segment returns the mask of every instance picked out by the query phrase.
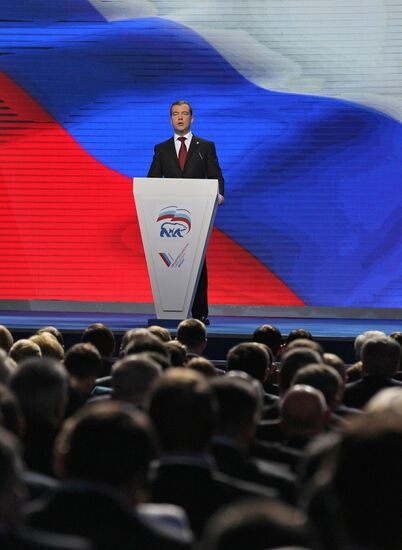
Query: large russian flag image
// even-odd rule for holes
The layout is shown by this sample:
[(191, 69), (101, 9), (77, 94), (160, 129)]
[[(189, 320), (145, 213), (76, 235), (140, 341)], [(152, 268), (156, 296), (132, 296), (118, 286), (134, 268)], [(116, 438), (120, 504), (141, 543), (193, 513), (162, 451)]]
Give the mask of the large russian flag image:
[(60, 2), (3, 1), (0, 11), (0, 191), (0, 299), (44, 299), (115, 302), (152, 302), (151, 294), (132, 193), (132, 177), (146, 177), (155, 144), (172, 136), (168, 108), (174, 100), (186, 98), (194, 109), (193, 133), (215, 142), (225, 181), (225, 203), (219, 210), (208, 253), (209, 297), (211, 304), (328, 306), (343, 307), (402, 307), (402, 218), (401, 213), (402, 161), (402, 123), (381, 111), (351, 101), (305, 94), (271, 91), (247, 79), (204, 36), (185, 25), (159, 16), (108, 21), (88, 0)]

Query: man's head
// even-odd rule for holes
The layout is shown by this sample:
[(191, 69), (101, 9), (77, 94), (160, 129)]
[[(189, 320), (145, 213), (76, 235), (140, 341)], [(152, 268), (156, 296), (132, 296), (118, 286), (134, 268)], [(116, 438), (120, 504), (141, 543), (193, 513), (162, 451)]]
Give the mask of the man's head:
[(185, 319), (178, 325), (176, 338), (181, 344), (185, 345), (189, 353), (196, 353), (197, 355), (201, 355), (205, 349), (207, 342), (207, 335), (205, 325), (200, 320), (194, 319)]
[(151, 397), (149, 412), (150, 416), (155, 426), (162, 452), (167, 453), (205, 452), (214, 428), (216, 405), (211, 389), (205, 377), (193, 370), (180, 368), (171, 368), (162, 374), (156, 382)]
[(42, 353), (39, 345), (35, 343), (29, 339), (20, 339), (15, 342), (12, 346), (9, 352), (9, 356), (17, 363), (19, 363), (27, 358), (32, 357), (41, 357)]
[(292, 385), (303, 384), (311, 386), (321, 391), (325, 398), (328, 407), (334, 410), (342, 400), (344, 387), (342, 379), (338, 372), (333, 368), (329, 366), (321, 364), (313, 364), (301, 368), (296, 374), (292, 380)]
[(44, 331), (30, 337), (30, 340), (39, 346), (43, 357), (47, 357), (55, 359), (61, 362), (64, 358), (64, 350), (63, 346), (59, 343), (55, 336), (49, 332)]
[(272, 325), (264, 324), (257, 328), (254, 332), (252, 337), (252, 341), (264, 344), (270, 348), (272, 352), (274, 357), (276, 357), (279, 351), (282, 344), (282, 335), (279, 329)]
[(211, 383), (211, 387), (214, 392), (218, 405), (218, 410), (216, 432), (218, 435), (227, 437), (233, 440), (241, 446), (247, 446), (253, 435), (256, 427), (261, 417), (262, 405), (263, 404), (261, 387), (258, 381), (241, 371), (232, 371), (226, 375), (215, 379)]
[(291, 387), (286, 393), (283, 399), (281, 409), (283, 430), (288, 437), (312, 437), (322, 432), (328, 423), (329, 415), (326, 402), (322, 392), (310, 386), (299, 384)]
[(361, 352), (363, 347), (365, 343), (369, 340), (380, 338), (386, 336), (384, 332), (380, 331), (372, 330), (374, 331), (367, 331), (357, 336), (354, 342), (354, 347), (356, 359), (357, 361), (361, 360)]
[(171, 105), (170, 112), (171, 123), (173, 127), (176, 134), (182, 136), (188, 133), (193, 122), (192, 109), (191, 105), (187, 101), (183, 100), (178, 100)]
[(266, 380), (270, 369), (272, 365), (272, 358), (268, 350), (265, 345), (255, 342), (246, 342), (237, 345), (230, 349), (227, 356), (227, 371), (238, 370), (245, 372), (262, 383)]
[(14, 342), (13, 336), (12, 335), (8, 328), (3, 325), (0, 325), (0, 349), (2, 349), (8, 353), (12, 346)]
[(56, 441), (55, 451), (56, 470), (61, 477), (110, 485), (133, 499), (138, 489), (143, 485), (150, 462), (154, 456), (154, 447), (152, 434), (149, 421), (143, 414), (121, 403), (108, 401), (91, 405), (82, 409), (64, 423), (62, 430)]
[(291, 382), (297, 371), (301, 369), (301, 368), (310, 364), (318, 364), (322, 363), (322, 358), (316, 351), (306, 348), (297, 348), (286, 352), (283, 357), (281, 369), (279, 373), (279, 380), (280, 392), (283, 393), (290, 387)]
[(385, 336), (369, 340), (364, 344), (361, 351), (361, 355), (363, 366), (363, 371), (365, 374), (386, 376), (387, 377), (391, 377), (395, 374), (399, 367), (401, 354), (401, 347), (395, 339)]
[(102, 357), (112, 357), (115, 350), (115, 340), (113, 332), (105, 325), (102, 323), (96, 323), (87, 327), (84, 331), (80, 340), (84, 343), (90, 343), (96, 347)]
[(89, 393), (95, 384), (96, 378), (100, 376), (102, 365), (101, 357), (99, 352), (95, 346), (89, 343), (78, 343), (71, 347), (66, 354), (64, 362), (66, 369), (70, 376), (70, 379), (73, 385), (80, 389), (85, 393)]
[(29, 358), (19, 365), (11, 376), (10, 387), (17, 397), (24, 415), (27, 420), (33, 418), (38, 418), (51, 424), (59, 425), (63, 416), (67, 399), (67, 387), (68, 375), (64, 367), (57, 361), (47, 358)]
[(160, 375), (162, 370), (158, 363), (146, 354), (142, 354), (132, 355), (119, 360), (112, 366), (112, 381), (113, 395), (114, 399), (130, 403), (137, 406), (147, 406), (148, 402), (151, 385)]

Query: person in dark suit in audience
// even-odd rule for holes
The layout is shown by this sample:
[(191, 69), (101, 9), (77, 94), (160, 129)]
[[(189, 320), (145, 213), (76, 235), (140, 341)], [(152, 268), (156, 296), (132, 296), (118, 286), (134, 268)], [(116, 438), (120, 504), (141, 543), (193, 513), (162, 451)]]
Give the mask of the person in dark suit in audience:
[(216, 514), (207, 525), (201, 544), (200, 550), (266, 550), (278, 548), (278, 546), (288, 545), (290, 549), (303, 550), (306, 545), (316, 548), (313, 534), (306, 517), (302, 511), (277, 501), (261, 499), (253, 499), (233, 504)]
[(197, 319), (187, 319), (180, 322), (177, 329), (176, 339), (187, 348), (187, 355), (189, 358), (201, 356), (205, 350), (207, 343), (207, 332), (204, 323)]
[(181, 540), (160, 527), (156, 521), (152, 524), (139, 514), (136, 507), (143, 499), (146, 492), (146, 480), (149, 464), (154, 455), (154, 444), (151, 427), (146, 416), (126, 405), (115, 402), (102, 402), (85, 407), (65, 423), (56, 444), (55, 458), (57, 471), (63, 482), (53, 494), (31, 506), (27, 521), (31, 526), (57, 533), (85, 536), (92, 541), (98, 550), (134, 549), (139, 550), (176, 550), (189, 548), (189, 541)]
[(113, 356), (115, 352), (116, 344), (114, 335), (111, 329), (102, 323), (95, 323), (88, 326), (84, 331), (81, 337), (81, 341), (84, 343), (90, 343), (96, 347), (100, 354), (102, 359), (102, 369), (100, 375), (102, 377), (110, 375), (113, 362)]
[(263, 401), (261, 384), (242, 371), (230, 371), (227, 375), (218, 378), (211, 382), (212, 389), (218, 402), (218, 419), (214, 435), (212, 439), (211, 450), (220, 471), (236, 478), (270, 487), (278, 490), (281, 497), (291, 503), (295, 503), (296, 491), (295, 478), (287, 469), (276, 463), (254, 459), (249, 456), (249, 447), (257, 425), (261, 417)]
[[(224, 180), (218, 160), (214, 143), (198, 137), (192, 134), (191, 127), (193, 120), (192, 108), (188, 101), (180, 100), (172, 104), (170, 110), (170, 120), (175, 132), (173, 137), (155, 146), (153, 159), (147, 177), (168, 178), (213, 179), (217, 179), (219, 184), (219, 193), (218, 200), (219, 204), (223, 204)], [(206, 263), (204, 262), (192, 308), (192, 316), (209, 325), (208, 314), (207, 287), (207, 272)]]
[(38, 358), (34, 357), (26, 360), (19, 365), (12, 375), (10, 383), (10, 387), (17, 397), (24, 417), (25, 427), (22, 438), (24, 446), (24, 459), (27, 465), (31, 470), (54, 477), (53, 464), (53, 446), (64, 416), (68, 397), (68, 375), (63, 365), (57, 361), (47, 358)]
[(162, 374), (155, 384), (150, 404), (149, 413), (155, 427), (160, 447), (160, 456), (151, 473), (153, 502), (167, 502), (181, 506), (186, 510), (192, 529), (196, 535), (200, 536), (208, 519), (220, 508), (238, 498), (257, 494), (274, 496), (277, 492), (234, 479), (218, 471), (208, 450), (215, 423), (215, 413), (217, 404), (207, 379), (195, 371), (181, 368), (172, 368)]
[(392, 338), (386, 336), (368, 340), (363, 346), (361, 353), (363, 375), (361, 379), (346, 385), (343, 401), (345, 405), (360, 409), (379, 391), (384, 388), (391, 387), (402, 387), (402, 381), (395, 380), (393, 377), (399, 369), (401, 354), (401, 346)]
[(7, 550), (94, 550), (88, 541), (75, 537), (63, 537), (23, 527), (23, 506), (26, 496), (26, 491), (23, 476), (22, 463), (18, 441), (12, 434), (0, 427), (0, 548)]

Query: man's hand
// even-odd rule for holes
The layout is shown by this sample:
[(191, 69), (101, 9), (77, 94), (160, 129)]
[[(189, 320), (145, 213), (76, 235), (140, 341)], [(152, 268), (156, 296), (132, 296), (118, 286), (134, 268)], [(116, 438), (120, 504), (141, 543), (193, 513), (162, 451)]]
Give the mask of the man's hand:
[(223, 204), (224, 202), (224, 196), (220, 194), (218, 194), (218, 204), (219, 206)]

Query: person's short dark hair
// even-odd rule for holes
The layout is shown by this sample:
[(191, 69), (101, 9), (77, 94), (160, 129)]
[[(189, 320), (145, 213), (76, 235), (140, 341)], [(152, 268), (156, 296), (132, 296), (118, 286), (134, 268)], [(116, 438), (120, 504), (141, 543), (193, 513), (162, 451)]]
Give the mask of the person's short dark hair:
[(68, 375), (63, 365), (55, 360), (48, 358), (40, 358), (35, 357), (26, 359), (18, 365), (11, 378), (10, 383), (10, 387), (17, 397), (23, 413), (25, 417), (35, 417), (52, 422), (60, 422), (63, 411), (63, 404), (65, 404), (67, 397)]
[(270, 355), (265, 345), (255, 342), (245, 342), (235, 346), (229, 350), (227, 357), (227, 371), (236, 370), (244, 371), (254, 378), (263, 383), (267, 376), (269, 370), (272, 364), (272, 355)]
[(286, 347), (291, 341), (298, 339), (302, 339), (313, 340), (313, 336), (312, 336), (311, 332), (306, 329), (302, 328), (291, 330), (285, 340)]
[(307, 348), (298, 348), (285, 352), (282, 359), (282, 364), (279, 375), (279, 384), (282, 392), (286, 391), (290, 386), (291, 382), (297, 371), (303, 367), (313, 363), (321, 364), (322, 358), (317, 352)]
[(47, 332), (51, 334), (56, 338), (60, 345), (64, 348), (64, 339), (62, 334), (60, 330), (53, 326), (45, 326), (37, 330), (37, 334), (40, 334), (44, 332)]
[(343, 384), (342, 379), (338, 372), (333, 368), (327, 365), (319, 364), (311, 364), (300, 369), (293, 378), (291, 384), (303, 384), (311, 386), (321, 391), (325, 398), (327, 405), (332, 408), (341, 401), (342, 396)]
[(138, 334), (132, 337), (128, 343), (124, 350), (124, 356), (134, 355), (139, 353), (150, 352), (154, 352), (166, 357), (168, 357), (168, 353), (164, 345), (159, 338), (147, 332), (143, 334)]
[(88, 326), (84, 331), (81, 337), (81, 342), (86, 343), (90, 343), (96, 347), (102, 357), (111, 357), (115, 350), (115, 338), (113, 333), (111, 329), (102, 323), (95, 323)]
[(97, 377), (100, 375), (102, 368), (102, 362), (100, 353), (95, 346), (90, 343), (79, 343), (72, 346), (67, 352), (64, 360), (64, 364), (68, 373), (74, 377), (83, 379), (92, 376)]
[(307, 519), (301, 511), (276, 500), (257, 498), (248, 498), (227, 506), (212, 517), (206, 528), (202, 539), (201, 550), (266, 550), (276, 548), (285, 545), (307, 545), (310, 541), (310, 536)]
[(311, 349), (317, 352), (322, 358), (324, 354), (324, 351), (321, 345), (317, 342), (312, 339), (298, 338), (291, 341), (286, 347), (286, 352), (290, 351), (297, 348), (306, 348)]
[(31, 357), (42, 357), (42, 353), (39, 345), (29, 339), (18, 339), (12, 346), (9, 352), (9, 356), (17, 363), (19, 363), (24, 360)]
[(176, 339), (188, 348), (192, 348), (201, 344), (206, 341), (207, 336), (207, 332), (204, 323), (197, 319), (187, 319), (180, 322), (177, 328)]
[(364, 373), (374, 375), (380, 375), (390, 377), (392, 377), (398, 370), (401, 358), (401, 347), (395, 339), (386, 336), (385, 337), (369, 340), (364, 344), (361, 353)]
[(52, 358), (59, 361), (63, 361), (64, 357), (64, 349), (63, 347), (52, 333), (45, 331), (30, 337), (30, 340), (39, 346), (41, 350), (42, 357), (47, 357)]
[(208, 378), (213, 378), (219, 375), (213, 363), (205, 357), (200, 356), (198, 357), (192, 357), (187, 363), (187, 368), (192, 369), (202, 374)]
[(172, 367), (181, 367), (185, 365), (187, 360), (187, 348), (177, 340), (172, 340), (163, 344), (168, 353), (170, 358), (170, 362)]
[(22, 412), (16, 396), (8, 387), (3, 384), (0, 384), (0, 415), (1, 419), (0, 424), (10, 432), (19, 437), (21, 436), (22, 424)]
[(205, 377), (193, 370), (180, 368), (172, 368), (164, 372), (154, 385), (149, 410), (150, 417), (155, 427), (161, 448), (163, 452), (204, 452), (212, 434), (214, 428), (216, 405), (211, 389)]
[(282, 335), (279, 329), (272, 325), (267, 324), (263, 324), (255, 330), (251, 339), (255, 342), (264, 344), (270, 348), (272, 352), (275, 358), (278, 353), (282, 344)]
[(145, 415), (124, 404), (114, 401), (97, 402), (80, 410), (65, 422), (56, 442), (56, 469), (60, 475), (69, 479), (74, 479), (105, 483), (117, 487), (138, 483), (139, 479), (144, 481), (150, 461), (154, 458), (154, 445), (150, 423)]
[(262, 407), (261, 395), (252, 383), (259, 384), (256, 380), (250, 377), (247, 379), (225, 375), (227, 376), (218, 377), (211, 381), (211, 387), (218, 403), (217, 426), (218, 432), (222, 432), (229, 437), (234, 437), (245, 428), (253, 423), (257, 424), (259, 420)]
[(162, 327), (157, 325), (152, 325), (148, 327), (148, 331), (153, 335), (157, 337), (163, 342), (168, 342), (172, 340), (172, 338), (170, 332), (166, 327)]
[(2, 349), (8, 353), (12, 346), (14, 342), (13, 336), (7, 327), (3, 325), (0, 325), (0, 349)]
[(147, 354), (138, 354), (136, 355), (128, 356), (117, 361), (112, 368), (112, 384), (114, 398), (122, 401), (133, 402), (139, 398), (141, 400), (145, 393), (149, 392), (152, 384), (158, 377), (162, 371), (161, 367)]
[(171, 104), (170, 111), (170, 116), (172, 116), (173, 108), (174, 106), (179, 105), (188, 105), (189, 109), (189, 112), (192, 117), (192, 113), (193, 115), (192, 107), (188, 101), (184, 100), (177, 100)]
[(378, 413), (367, 413), (353, 417), (352, 421), (344, 429), (336, 456), (333, 480), (333, 490), (340, 503), (340, 512), (353, 544), (387, 550), (396, 550), (401, 548), (402, 534), (402, 470), (401, 466), (402, 446), (402, 428), (401, 415), (382, 411)]
[(6, 351), (0, 348), (0, 383), (4, 384), (8, 384), (12, 374), (15, 369), (17, 365), (13, 359), (7, 355)]

